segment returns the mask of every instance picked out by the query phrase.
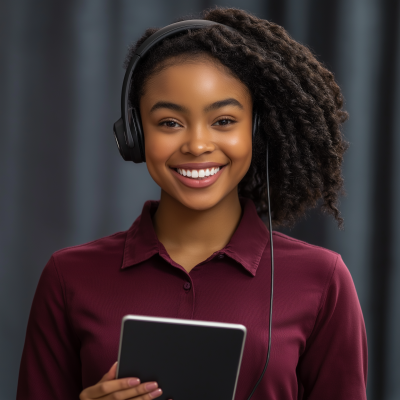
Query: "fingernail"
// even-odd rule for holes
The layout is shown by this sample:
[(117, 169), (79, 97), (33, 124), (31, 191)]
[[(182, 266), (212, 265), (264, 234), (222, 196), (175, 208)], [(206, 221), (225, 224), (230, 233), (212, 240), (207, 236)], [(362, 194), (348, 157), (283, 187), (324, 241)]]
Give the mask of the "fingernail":
[(149, 393), (149, 395), (151, 398), (155, 398), (161, 395), (162, 394), (162, 390), (160, 389), (158, 389), (154, 391)]
[(146, 390), (150, 391), (155, 389), (158, 388), (158, 383), (156, 382), (151, 382), (145, 385)]
[(128, 385), (131, 386), (136, 386), (140, 384), (140, 380), (137, 378), (132, 378), (128, 380)]

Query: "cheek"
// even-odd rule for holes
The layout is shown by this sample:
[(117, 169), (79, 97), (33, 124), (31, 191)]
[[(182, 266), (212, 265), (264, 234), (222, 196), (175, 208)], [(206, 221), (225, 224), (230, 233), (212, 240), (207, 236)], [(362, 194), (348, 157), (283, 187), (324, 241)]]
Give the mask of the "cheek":
[(176, 148), (176, 144), (174, 143), (173, 136), (164, 135), (150, 134), (145, 139), (145, 146), (146, 162), (148, 170), (154, 181), (160, 186), (165, 182), (165, 175), (167, 171), (166, 162), (171, 156), (174, 152)]
[(223, 150), (232, 162), (232, 172), (235, 176), (239, 182), (249, 169), (251, 161), (252, 155), (252, 142), (251, 137), (236, 137), (238, 138), (233, 138), (226, 143), (225, 144), (225, 149)]

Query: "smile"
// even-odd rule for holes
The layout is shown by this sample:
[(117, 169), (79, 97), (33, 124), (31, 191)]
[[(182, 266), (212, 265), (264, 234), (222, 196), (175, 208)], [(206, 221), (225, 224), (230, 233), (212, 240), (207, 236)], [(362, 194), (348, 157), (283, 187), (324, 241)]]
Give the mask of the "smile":
[(197, 169), (181, 169), (179, 168), (175, 170), (181, 175), (185, 177), (188, 177), (192, 179), (202, 179), (206, 177), (212, 176), (218, 172), (221, 168), (219, 167), (215, 167), (217, 168)]
[(217, 166), (210, 166), (207, 168), (174, 168), (170, 167), (170, 169), (175, 178), (184, 185), (190, 188), (197, 189), (205, 188), (210, 186), (218, 180), (222, 173), (225, 169), (226, 165), (221, 165)]

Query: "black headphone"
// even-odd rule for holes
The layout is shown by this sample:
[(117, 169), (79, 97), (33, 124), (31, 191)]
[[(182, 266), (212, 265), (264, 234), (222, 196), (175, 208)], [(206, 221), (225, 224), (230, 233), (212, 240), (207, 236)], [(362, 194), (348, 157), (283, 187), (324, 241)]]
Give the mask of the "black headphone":
[[(142, 125), (140, 117), (140, 112), (135, 108), (129, 108), (129, 93), (131, 85), (131, 79), (134, 71), (140, 59), (157, 43), (164, 39), (186, 31), (190, 29), (199, 29), (215, 25), (221, 26), (241, 35), (237, 30), (229, 26), (212, 21), (206, 20), (187, 20), (171, 24), (159, 30), (149, 37), (144, 42), (137, 50), (127, 67), (123, 82), (121, 98), (121, 118), (114, 125), (114, 135), (119, 152), (125, 161), (132, 161), (136, 163), (145, 162), (145, 145)], [(250, 399), (261, 380), (266, 370), (269, 361), (271, 345), (273, 289), (274, 266), (273, 257), (273, 252), (272, 229), (269, 190), (268, 161), (268, 144), (267, 142), (266, 161), (268, 209), (270, 240), (271, 262), (271, 282), (270, 301), (269, 324), (269, 335), (267, 357), (263, 371), (248, 399)], [(256, 110), (253, 113), (252, 134), (254, 139), (258, 130), (259, 120)]]

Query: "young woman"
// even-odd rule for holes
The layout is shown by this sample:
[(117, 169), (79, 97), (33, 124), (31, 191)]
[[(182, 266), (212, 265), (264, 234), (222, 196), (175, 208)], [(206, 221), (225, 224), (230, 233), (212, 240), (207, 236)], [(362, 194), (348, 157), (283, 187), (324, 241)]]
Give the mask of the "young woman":
[[(191, 30), (159, 42), (140, 62), (133, 76), (130, 104), (140, 110), (145, 142), (145, 157), (149, 173), (161, 189), (161, 201), (148, 201), (130, 229), (93, 242), (55, 252), (44, 269), (33, 302), (21, 365), (17, 399), (127, 399), (148, 400), (163, 394), (156, 382), (140, 382), (137, 378), (115, 379), (121, 318), (133, 314), (237, 323), (245, 325), (248, 331), (236, 393), (236, 399), (247, 399), (262, 371), (267, 355), (270, 284), (270, 258), (269, 233), (261, 218), (267, 214), (265, 156), (268, 139), (272, 217), (274, 226), (291, 225), (322, 198), (322, 209), (334, 216), (340, 227), (343, 222), (337, 207), (338, 197), (343, 191), (341, 165), (347, 145), (339, 129), (347, 117), (340, 90), (330, 73), (318, 62), (307, 48), (291, 39), (282, 27), (236, 9), (215, 8), (204, 12), (203, 18), (236, 28), (237, 33), (220, 26)], [(272, 344), (268, 368), (252, 399), (263, 399), (366, 399), (367, 347), (364, 321), (352, 278), (340, 255), (332, 251), (305, 243), (274, 231), (273, 236), (275, 263)], [(149, 29), (129, 51), (127, 66), (136, 49), (157, 29)], [(256, 136), (252, 138), (252, 119), (256, 110), (260, 121)]]

